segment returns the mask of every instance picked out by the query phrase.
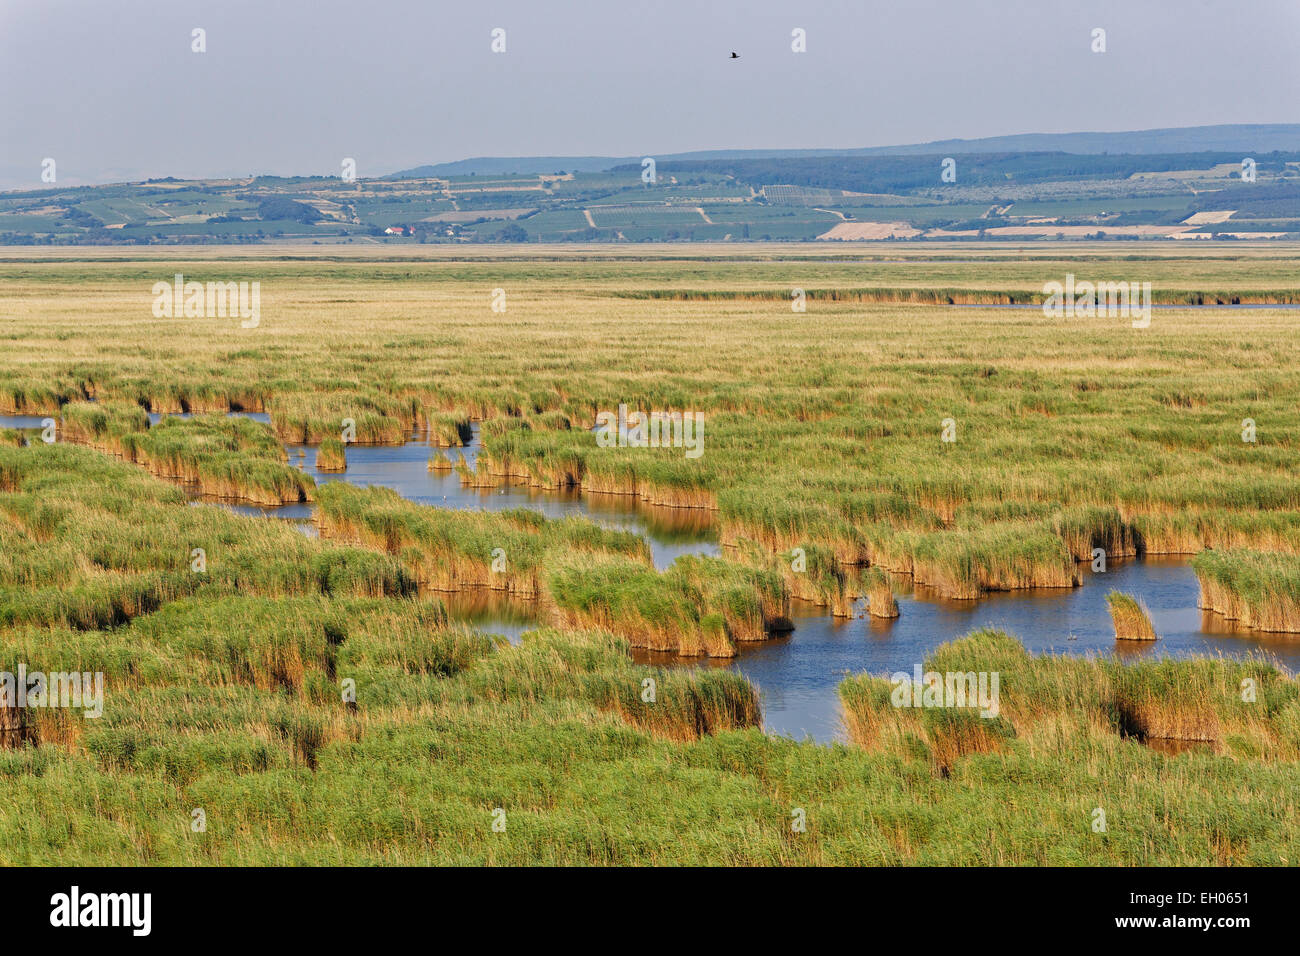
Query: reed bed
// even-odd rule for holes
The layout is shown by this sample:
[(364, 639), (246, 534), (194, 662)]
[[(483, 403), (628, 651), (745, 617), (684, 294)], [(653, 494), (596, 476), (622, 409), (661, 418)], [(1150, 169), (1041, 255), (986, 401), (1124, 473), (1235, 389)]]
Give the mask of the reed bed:
[(1111, 590), (1107, 596), (1106, 600), (1117, 640), (1132, 640), (1155, 641), (1157, 636), (1150, 617), (1150, 613), (1144, 604), (1130, 595)]
[(333, 472), (345, 472), (347, 467), (346, 454), (344, 444), (339, 439), (331, 438), (322, 441), (316, 452), (315, 466), (318, 471)]
[(627, 639), (634, 646), (693, 655), (734, 656), (736, 641), (762, 641), (770, 631), (788, 626), (788, 594), (779, 574), (717, 559), (685, 557), (661, 574), (652, 567), (647, 542), (633, 533), (606, 529), (583, 519), (548, 520), (534, 511), (464, 512), (412, 504), (388, 489), (361, 489), (335, 482), (320, 489), (316, 520), (323, 538), (357, 543), (395, 556), (424, 589), (448, 592), (488, 588), (538, 602), (542, 610), (570, 629), (606, 629)]
[[(786, 593), (837, 605), (861, 589), (859, 567), (902, 572), (972, 599), (994, 587), (1068, 586), (1097, 547), (1109, 556), (1197, 551), (1205, 602), (1261, 622), (1291, 620), (1288, 559), (1300, 554), (1300, 492), (1294, 483), (1300, 355), (1287, 312), (1159, 311), (1146, 331), (1105, 319), (1064, 324), (1033, 312), (867, 301), (867, 294), (1029, 296), (1063, 274), (1148, 279), (1170, 299), (1241, 298), (1290, 289), (1296, 248), (1185, 250), (1137, 243), (1115, 247), (899, 247), (887, 262), (837, 247), (829, 263), (812, 247), (713, 247), (713, 262), (645, 246), (589, 262), (578, 250), (515, 263), (493, 250), (401, 254), (186, 252), (276, 290), (277, 314), (259, 330), (151, 319), (138, 305), (151, 283), (178, 270), (171, 250), (0, 257), (9, 335), (0, 345), (0, 412), (61, 418), (60, 442), (0, 445), (0, 664), (103, 672), (104, 716), (51, 708), (10, 716), (1, 754), (0, 863), (84, 865), (523, 864), (578, 865), (1289, 865), (1300, 857), (1293, 795), (1300, 790), (1300, 706), (1295, 678), (1262, 661), (1032, 658), (1008, 636), (982, 632), (931, 653), (925, 668), (1001, 675), (999, 714), (892, 706), (888, 680), (852, 677), (840, 689), (852, 746), (821, 746), (763, 735), (755, 689), (730, 671), (643, 668), (628, 657), (636, 629), (674, 650), (721, 652), (780, 623)], [(359, 442), (399, 442), (427, 432), (430, 416), (482, 420), (481, 483), (495, 466), (535, 482), (680, 504), (717, 525), (730, 557), (654, 573), (643, 541), (580, 522), (548, 522), (534, 514), (453, 515), (335, 483), (316, 489), (324, 539), (201, 504), (145, 469), (204, 475), (227, 454), (233, 486), (250, 480), (242, 469), (289, 470), (276, 442), (340, 440), (348, 418)], [(532, 592), (552, 623), (512, 647), (449, 621), (431, 586), (473, 583)], [(703, 455), (689, 460), (682, 449), (599, 448), (588, 428), (621, 402), (640, 410), (700, 410), (705, 416)], [(143, 411), (227, 412), (266, 410), (274, 428), (199, 421), (144, 428)], [(788, 311), (791, 286), (844, 295), (813, 298), (806, 317)], [(510, 290), (509, 322), (490, 312), (483, 289)], [(1162, 739), (1204, 748), (1174, 757), (1152, 747)], [(193, 807), (206, 809), (207, 833), (188, 830)], [(791, 832), (792, 809), (807, 811), (808, 832)], [(956, 442), (940, 441), (940, 422), (956, 419)], [(1089, 825), (1095, 807), (1109, 816), (1104, 836)], [(790, 565), (796, 546), (809, 558), (802, 578)], [(1258, 423), (1257, 442), (1242, 441), (1244, 418)], [(496, 807), (509, 818), (505, 834), (490, 829)]]
[(415, 397), (402, 399), (371, 388), (360, 387), (340, 392), (334, 388), (308, 395), (296, 392), (275, 395), (266, 403), (274, 432), (283, 442), (295, 444), (318, 444), (330, 438), (341, 438), (345, 429), (351, 427), (350, 440), (360, 444), (403, 444), (414, 432), (421, 411)]
[(316, 520), (323, 537), (354, 541), (398, 557), (425, 588), (442, 591), (489, 587), (535, 600), (542, 592), (542, 575), (548, 556), (589, 552), (615, 554), (637, 565), (650, 566), (650, 554), (645, 540), (629, 532), (605, 529), (591, 522), (575, 518), (549, 521), (536, 512), (523, 509), (499, 512), (449, 510), (413, 504), (387, 488), (360, 489), (337, 481), (319, 489)]
[(435, 412), (425, 416), (424, 420), (430, 444), (442, 447), (461, 447), (470, 443), (473, 436), (471, 421), (468, 416), (451, 413)]
[[(829, 547), (811, 542), (804, 542), (797, 549), (769, 564), (781, 570), (785, 585), (793, 598), (828, 607), (834, 616), (846, 618), (852, 616), (852, 605), (857, 595), (849, 573)], [(753, 542), (743, 539), (748, 562), (761, 567), (764, 562), (763, 549), (754, 546)]]
[[(951, 597), (970, 598), (1004, 588), (1071, 586), (1070, 560), (1218, 549), (1251, 549), (1300, 554), (1300, 494), (1290, 477), (1300, 436), (1288, 423), (1300, 386), (1284, 313), (1256, 309), (1222, 323), (1221, 313), (1165, 310), (1144, 331), (1105, 317), (1063, 326), (1032, 310), (957, 310), (945, 302), (1035, 302), (1045, 281), (1065, 275), (1151, 280), (1158, 301), (1177, 303), (1289, 301), (1289, 248), (1262, 262), (1250, 251), (1215, 258), (1127, 246), (1121, 259), (1111, 250), (1047, 245), (1025, 252), (911, 255), (903, 262), (827, 262), (819, 251), (787, 250), (781, 263), (737, 254), (704, 258), (589, 261), (581, 253), (540, 261), (335, 262), (318, 258), (245, 260), (239, 267), (287, 295), (273, 352), (254, 334), (236, 351), (218, 328), (135, 322), (127, 296), (111, 298), (89, 329), (42, 309), (43, 301), (87, 302), (86, 276), (101, 290), (128, 292), (169, 264), (152, 257), (120, 263), (88, 260), (74, 272), (9, 264), (21, 352), (0, 376), (0, 408), (46, 413), (93, 398), (161, 411), (266, 410), (281, 441), (316, 443), (338, 437), (349, 421), (359, 443), (399, 443), (418, 433), (451, 448), (466, 440), (469, 419), (481, 419), (484, 449), (467, 483), (488, 487), (508, 477), (546, 488), (570, 488), (715, 513), (726, 543), (747, 538), (776, 556), (806, 542), (828, 548), (843, 567), (872, 564), (910, 574)], [(700, 411), (705, 421), (703, 455), (689, 460), (682, 449), (599, 448), (590, 429), (597, 415), (621, 404), (640, 411)], [(475, 296), (486, 282), (529, 292), (509, 323), (495, 322)], [(792, 317), (786, 304), (795, 284), (809, 292), (816, 321)], [(1284, 343), (1275, 365), (1247, 346), (1262, 339)], [(231, 494), (246, 476), (211, 475), (213, 493)], [(390, 296), (397, 283), (422, 306), (419, 317)], [(832, 361), (819, 346), (825, 335), (851, 344)], [(262, 477), (259, 501), (295, 493)], [(959, 424), (955, 443), (939, 441), (940, 422), (950, 416)], [(1258, 441), (1240, 440), (1246, 418), (1258, 423)], [(169, 350), (166, 364), (148, 356), (154, 342)]]
[[(847, 302), (879, 304), (976, 305), (1041, 305), (1046, 297), (1042, 292), (951, 287), (945, 288), (886, 287), (851, 288), (804, 288), (806, 301), (829, 303)], [(1300, 290), (1291, 286), (1268, 289), (1236, 290), (1152, 290), (1152, 304), (1197, 306), (1214, 305), (1287, 305), (1300, 303)], [(790, 303), (790, 291), (782, 289), (690, 289), (672, 288), (613, 292), (614, 296), (635, 300), (665, 300), (695, 302), (771, 302)]]
[(1300, 559), (1293, 555), (1244, 550), (1204, 551), (1192, 561), (1200, 586), (1200, 605), (1246, 627), (1263, 631), (1300, 633)]
[(868, 613), (873, 617), (889, 619), (900, 617), (900, 612), (888, 575), (879, 568), (869, 568), (864, 570), (861, 576), (862, 588), (868, 599)]
[(0, 573), (0, 626), (50, 626), (85, 630), (115, 626), (154, 612), (171, 602), (199, 594), (255, 593), (271, 597), (311, 594), (395, 596), (413, 593), (416, 583), (395, 559), (369, 550), (310, 542), (284, 523), (244, 520), (216, 506), (191, 507), (184, 492), (134, 467), (85, 448), (65, 444), (37, 445), (22, 449), (0, 448)]
[(634, 562), (592, 555), (579, 560), (560, 560), (548, 574), (544, 602), (560, 625), (573, 629), (605, 629), (624, 638), (634, 647), (689, 656), (730, 657), (736, 654), (736, 643), (764, 640), (773, 630), (789, 630), (789, 599), (780, 576), (715, 559), (691, 556), (681, 558), (662, 573)]
[[(391, 555), (303, 537), (288, 527), (189, 504), (182, 490), (86, 447), (58, 444), (0, 450), (0, 586), (32, 607), (32, 587), (72, 593), (108, 571), (130, 578), (170, 572), (200, 582), (148, 611), (102, 627), (77, 627), (53, 614), (0, 626), (0, 668), (100, 671), (105, 675), (103, 716), (47, 708), (18, 715), (27, 725), (0, 753), (6, 780), (0, 835), (5, 863), (35, 863), (50, 856), (85, 865), (498, 863), (601, 864), (1240, 864), (1282, 865), (1299, 851), (1290, 798), (1300, 784), (1300, 697), (1295, 680), (1261, 661), (1113, 661), (1031, 657), (1011, 638), (986, 632), (938, 649), (924, 664), (940, 671), (1000, 671), (1000, 715), (993, 721), (968, 713), (902, 713), (888, 703), (888, 682), (851, 677), (841, 689), (855, 747), (821, 747), (762, 734), (756, 690), (736, 674), (704, 668), (663, 670), (633, 664), (627, 641), (603, 631), (538, 630), (513, 647), (448, 621), (440, 601), (415, 594)], [(708, 612), (724, 616), (734, 570), (704, 562), (681, 583), (715, 596)], [(1148, 746), (1161, 738), (1201, 741), (1210, 752), (1170, 757)], [(207, 572), (190, 571), (190, 541), (207, 545)], [(1088, 825), (1098, 805), (1108, 809), (1109, 833), (1101, 840)], [(208, 832), (194, 836), (187, 825), (196, 805), (207, 814)], [(791, 836), (792, 807), (806, 811), (808, 832)], [(497, 807), (508, 815), (504, 835), (490, 828)], [(654, 779), (652, 787), (627, 787), (627, 779)], [(1007, 815), (1015, 800), (1036, 812)], [(385, 495), (360, 498), (382, 511)]]
[[(70, 399), (66, 386), (52, 386), (39, 378), (15, 372), (7, 374), (4, 387), (0, 389), (0, 414), (13, 415), (50, 415), (58, 412), (62, 404)], [(77, 398), (87, 398), (83, 388), (76, 388)]]
[(234, 387), (211, 383), (192, 385), (174, 383), (166, 386), (154, 384), (136, 391), (133, 400), (146, 411), (164, 414), (193, 413), (198, 414), (225, 414), (231, 412), (264, 412), (269, 393), (264, 388), (244, 385)]
[(133, 460), (127, 436), (143, 433), (150, 427), (148, 415), (142, 407), (126, 402), (107, 402), (103, 403), (75, 402), (65, 406), (60, 415), (63, 440), (87, 445), (117, 456)]
[(191, 485), (205, 496), (274, 505), (310, 500), (315, 486), (311, 478), (288, 466), (284, 449), (266, 427), (250, 419), (220, 415), (197, 416), (191, 419), (165, 418), (152, 427), (143, 408), (117, 403), (72, 403), (64, 408), (62, 418), (64, 440), (84, 444), (142, 466), (152, 474)]
[(905, 753), (919, 742), (937, 773), (950, 774), (961, 757), (1022, 749), (1032, 752), (1060, 745), (1086, 750), (1120, 741), (1170, 740), (1214, 744), (1218, 752), (1246, 759), (1300, 760), (1300, 736), (1296, 736), (1300, 683), (1264, 660), (1168, 659), (1123, 663), (1114, 658), (1069, 658), (1029, 655), (1013, 637), (987, 629), (941, 647), (924, 662), (921, 672), (948, 675), (999, 674), (996, 714), (984, 716), (973, 697), (955, 701), (938, 698), (935, 706), (898, 706), (895, 697), (896, 684), (885, 678), (862, 675), (847, 678), (840, 687), (846, 726), (855, 745), (875, 751)]

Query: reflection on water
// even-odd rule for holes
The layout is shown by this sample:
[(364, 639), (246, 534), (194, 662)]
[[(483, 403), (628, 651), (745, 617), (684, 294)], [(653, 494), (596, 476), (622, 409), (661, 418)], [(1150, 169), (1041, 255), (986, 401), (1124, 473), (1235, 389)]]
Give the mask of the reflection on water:
[[(1300, 670), (1300, 638), (1246, 631), (1197, 608), (1198, 584), (1190, 565), (1185, 560), (1153, 558), (1140, 561), (1112, 562), (1106, 573), (1093, 573), (1083, 565), (1084, 585), (1074, 589), (1046, 589), (992, 594), (980, 601), (943, 601), (922, 588), (899, 590), (900, 618), (884, 619), (865, 617), (860, 601), (853, 619), (834, 619), (818, 607), (793, 601), (794, 633), (759, 644), (741, 644), (738, 658), (728, 662), (686, 662), (665, 655), (641, 656), (647, 662), (685, 666), (728, 666), (746, 675), (762, 693), (765, 728), (770, 732), (825, 741), (843, 738), (836, 687), (846, 674), (864, 672), (885, 675), (898, 671), (910, 672), (936, 646), (987, 626), (1015, 635), (1031, 652), (1081, 655), (1118, 653), (1128, 659), (1168, 656), (1243, 656), (1255, 651), (1266, 654), (1291, 671)], [(1132, 594), (1148, 605), (1159, 640), (1155, 642), (1116, 642), (1104, 599), (1112, 587)]]
[(219, 499), (201, 498), (202, 503), (210, 503), (226, 509), (234, 513), (253, 517), (286, 520), (301, 524), (313, 520), (313, 505), (300, 503), (278, 506), (266, 506), (242, 503)]
[(504, 635), (513, 644), (518, 644), (524, 631), (536, 629), (540, 625), (536, 617), (537, 603), (520, 599), (506, 592), (483, 588), (476, 588), (455, 592), (427, 591), (428, 596), (441, 600), (446, 606), (451, 617), (455, 620), (470, 624), (483, 633)]
[(211, 497), (207, 497), (191, 492), (194, 496), (190, 503), (193, 506), (207, 505), (221, 508), (234, 514), (283, 521), (308, 538), (319, 538), (319, 532), (311, 518), (311, 506), (297, 505), (273, 507), (245, 504)]

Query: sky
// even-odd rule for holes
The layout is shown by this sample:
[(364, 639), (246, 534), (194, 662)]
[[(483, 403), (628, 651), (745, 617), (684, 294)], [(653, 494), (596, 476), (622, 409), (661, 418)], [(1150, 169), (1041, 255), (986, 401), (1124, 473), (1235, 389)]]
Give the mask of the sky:
[[(39, 188), (42, 159), (55, 158), (60, 185), (175, 177), (338, 174), (343, 157), (355, 158), (359, 177), (474, 156), (656, 155), (700, 149), (864, 147), (1032, 132), (1113, 131), (1226, 123), (1300, 122), (1300, 3), (1295, 0), (719, 0), (528, 0), (524, 2), (403, 0), (0, 0), (0, 187)], [(1090, 50), (1095, 27), (1106, 29), (1106, 53)], [(806, 30), (806, 53), (791, 51), (794, 28)], [(505, 29), (505, 53), (491, 51), (493, 29)], [(192, 52), (193, 29), (205, 30), (206, 53)]]

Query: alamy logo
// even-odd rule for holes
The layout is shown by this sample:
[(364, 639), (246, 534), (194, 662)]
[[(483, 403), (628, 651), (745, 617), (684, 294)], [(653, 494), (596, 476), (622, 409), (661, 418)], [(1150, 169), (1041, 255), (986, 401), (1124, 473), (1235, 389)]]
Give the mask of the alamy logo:
[(1065, 282), (1050, 281), (1044, 284), (1043, 314), (1047, 317), (1133, 317), (1133, 328), (1144, 328), (1150, 326), (1151, 312), (1151, 282), (1145, 282), (1076, 282), (1074, 274), (1067, 274)]
[(151, 893), (81, 893), (78, 886), (73, 885), (69, 893), (56, 893), (51, 898), (50, 925), (56, 927), (130, 927), (136, 937), (147, 936), (151, 933)]
[(173, 285), (161, 280), (154, 284), (151, 291), (154, 298), (152, 313), (156, 318), (213, 318), (240, 317), (243, 329), (256, 328), (260, 323), (260, 282), (254, 281), (200, 283), (196, 281), (185, 282), (183, 274), (175, 274)]
[(923, 672), (917, 664), (912, 675), (902, 672), (893, 673), (890, 679), (893, 686), (891, 701), (894, 707), (955, 708), (979, 707), (982, 718), (993, 718), (999, 715), (999, 672)]
[(55, 672), (27, 671), (25, 664), (19, 663), (17, 674), (0, 670), (0, 706), (20, 709), (34, 707), (74, 709), (83, 709), (86, 718), (97, 718), (103, 715), (104, 676), (102, 672)]
[(703, 437), (704, 423), (703, 414), (697, 411), (675, 412), (652, 411), (648, 414), (638, 411), (629, 412), (627, 404), (619, 404), (618, 412), (600, 411), (596, 417), (598, 447), (658, 448), (662, 447), (685, 448), (685, 458), (699, 458), (703, 452)]

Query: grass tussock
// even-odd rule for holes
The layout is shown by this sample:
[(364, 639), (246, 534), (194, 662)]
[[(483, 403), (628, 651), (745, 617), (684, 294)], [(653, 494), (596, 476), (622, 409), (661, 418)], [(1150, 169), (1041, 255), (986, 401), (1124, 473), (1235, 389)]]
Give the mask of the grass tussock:
[(418, 400), (414, 396), (403, 399), (365, 387), (342, 391), (327, 388), (314, 394), (278, 393), (268, 401), (267, 406), (274, 432), (284, 443), (318, 445), (328, 438), (342, 438), (345, 429), (351, 429), (350, 440), (359, 444), (401, 445), (413, 434), (419, 414)]
[(430, 444), (440, 447), (463, 447), (471, 442), (473, 435), (471, 422), (468, 416), (449, 413), (436, 412), (427, 415), (424, 420), (428, 440)]
[(1116, 591), (1110, 591), (1107, 596), (1106, 600), (1117, 640), (1132, 640), (1155, 641), (1157, 636), (1150, 618), (1150, 613), (1143, 603), (1129, 595)]
[(849, 573), (828, 547), (812, 542), (803, 542), (787, 554), (772, 559), (763, 547), (748, 539), (740, 538), (735, 543), (744, 562), (756, 567), (766, 567), (779, 572), (787, 590), (792, 598), (828, 607), (833, 615), (839, 617), (851, 617), (853, 602), (856, 596)]
[(871, 616), (881, 618), (897, 618), (901, 614), (887, 574), (878, 568), (867, 568), (861, 575), (863, 588), (868, 600), (868, 612)]
[(761, 641), (773, 630), (787, 629), (789, 616), (788, 595), (779, 575), (712, 558), (685, 555), (663, 572), (627, 560), (594, 556), (558, 562), (547, 576), (546, 601), (557, 621), (570, 628), (605, 629), (622, 636), (634, 647), (693, 656), (728, 657), (736, 655), (736, 642)]
[(345, 447), (342, 441), (336, 438), (329, 438), (322, 441), (316, 452), (315, 466), (318, 471), (333, 472), (346, 472), (347, 465)]

